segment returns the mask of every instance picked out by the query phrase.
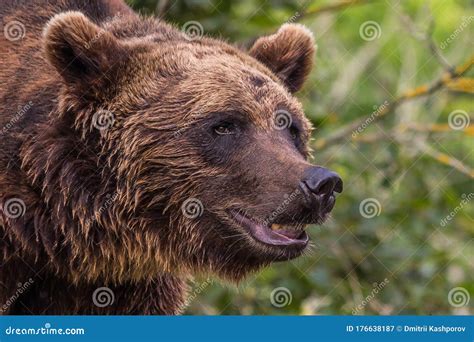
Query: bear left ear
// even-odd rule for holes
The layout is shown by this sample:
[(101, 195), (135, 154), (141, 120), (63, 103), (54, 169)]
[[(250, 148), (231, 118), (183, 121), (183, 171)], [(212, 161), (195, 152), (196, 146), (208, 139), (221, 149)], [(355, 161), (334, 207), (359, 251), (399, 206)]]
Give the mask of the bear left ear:
[(125, 49), (111, 33), (98, 26), (80, 12), (71, 11), (59, 14), (52, 18), (46, 26), (44, 32), (44, 48), (47, 60), (61, 75), (68, 85), (78, 86), (82, 89), (87, 89), (101, 87), (107, 82), (108, 78), (113, 79), (111, 73), (114, 67), (125, 55)]
[(279, 77), (292, 93), (298, 91), (302, 86), (305, 80), (312, 68), (315, 50), (316, 49), (313, 34), (305, 26), (298, 24), (284, 24), (275, 34), (268, 36), (259, 38), (250, 49), (249, 54), (265, 65)]

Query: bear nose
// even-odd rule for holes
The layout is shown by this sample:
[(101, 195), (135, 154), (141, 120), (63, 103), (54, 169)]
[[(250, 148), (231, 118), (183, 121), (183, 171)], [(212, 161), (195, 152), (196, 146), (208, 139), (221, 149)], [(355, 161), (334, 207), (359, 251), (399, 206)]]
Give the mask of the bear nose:
[(335, 172), (319, 167), (311, 167), (307, 172), (304, 180), (303, 181), (308, 188), (313, 194), (321, 196), (326, 195), (331, 195), (335, 192), (337, 193), (341, 193), (343, 189), (343, 184), (342, 180)]
[(341, 178), (334, 172), (321, 167), (312, 167), (306, 170), (304, 177), (300, 184), (300, 186), (304, 193), (306, 206), (310, 209), (315, 212), (319, 211), (320, 214), (325, 214), (331, 211), (335, 203), (335, 198), (334, 193), (341, 193), (343, 189), (343, 183)]

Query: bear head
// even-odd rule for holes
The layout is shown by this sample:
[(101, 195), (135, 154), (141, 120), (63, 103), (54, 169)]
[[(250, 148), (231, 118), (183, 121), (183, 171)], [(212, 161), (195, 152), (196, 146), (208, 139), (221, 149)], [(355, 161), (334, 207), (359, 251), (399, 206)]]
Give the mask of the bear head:
[[(308, 162), (311, 125), (294, 93), (301, 88), (312, 67), (315, 45), (311, 32), (299, 24), (285, 24), (275, 34), (257, 39), (249, 51), (243, 51), (219, 40), (202, 37), (191, 37), (157, 20), (134, 17), (116, 18), (104, 24), (95, 23), (80, 12), (65, 12), (51, 19), (44, 31), (43, 43), (46, 59), (59, 75), (60, 89), (57, 106), (36, 140), (25, 153), (25, 167), (32, 178), (40, 185), (58, 231), (52, 234), (69, 249), (64, 255), (70, 271), (82, 278), (139, 279), (153, 276), (160, 272), (182, 274), (212, 273), (227, 279), (236, 280), (274, 261), (288, 260), (301, 255), (309, 243), (305, 225), (323, 222), (335, 204), (335, 194), (342, 191), (342, 181), (335, 173)], [(41, 145), (46, 155), (35, 144)]]

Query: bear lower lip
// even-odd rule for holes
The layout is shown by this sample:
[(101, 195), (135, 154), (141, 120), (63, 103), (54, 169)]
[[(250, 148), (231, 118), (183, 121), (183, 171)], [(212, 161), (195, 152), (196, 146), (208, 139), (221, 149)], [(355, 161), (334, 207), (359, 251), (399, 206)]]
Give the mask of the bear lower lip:
[(246, 229), (254, 239), (267, 245), (276, 246), (287, 246), (304, 247), (308, 244), (309, 238), (307, 234), (304, 230), (297, 230), (283, 229), (273, 230), (269, 227), (263, 224), (261, 224), (245, 216), (233, 211), (232, 216), (235, 222)]

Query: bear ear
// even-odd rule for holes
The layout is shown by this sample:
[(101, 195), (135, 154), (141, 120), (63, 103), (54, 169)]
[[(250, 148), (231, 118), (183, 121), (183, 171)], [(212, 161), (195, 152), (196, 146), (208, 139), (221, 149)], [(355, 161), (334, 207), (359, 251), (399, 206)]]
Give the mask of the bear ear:
[(108, 79), (108, 74), (117, 63), (125, 54), (125, 50), (117, 39), (109, 32), (101, 28), (88, 19), (85, 15), (80, 12), (71, 11), (59, 14), (52, 18), (46, 26), (44, 30), (44, 48), (47, 60), (61, 75), (68, 84), (79, 85), (87, 87), (103, 86)]
[(313, 34), (305, 26), (298, 24), (284, 24), (275, 34), (268, 36), (259, 38), (250, 49), (249, 54), (265, 65), (279, 77), (292, 93), (298, 91), (302, 86), (306, 78), (312, 69), (314, 54), (316, 49)]

